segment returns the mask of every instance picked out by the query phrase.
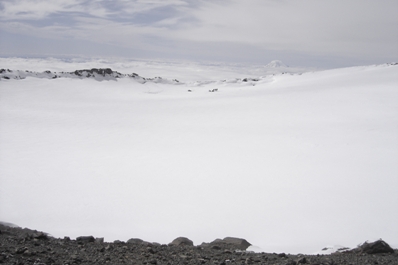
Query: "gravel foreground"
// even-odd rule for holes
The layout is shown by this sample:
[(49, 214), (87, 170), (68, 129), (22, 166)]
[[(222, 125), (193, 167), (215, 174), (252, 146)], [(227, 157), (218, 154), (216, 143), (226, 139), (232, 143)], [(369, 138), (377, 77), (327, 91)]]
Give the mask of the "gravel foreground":
[(216, 240), (211, 243), (194, 246), (190, 240), (185, 238), (179, 238), (167, 245), (146, 242), (139, 239), (132, 239), (127, 242), (116, 241), (112, 243), (105, 243), (102, 238), (96, 238), (89, 236), (82, 237), (72, 240), (67, 237), (62, 239), (50, 237), (45, 233), (25, 228), (11, 227), (0, 224), (0, 264), (11, 264), (20, 265), (31, 264), (38, 265), (105, 264), (173, 264), (238, 264), (295, 265), (303, 264), (318, 265), (370, 265), (379, 264), (398, 265), (398, 251), (390, 248), (389, 253), (368, 254), (359, 249), (353, 251), (349, 253), (337, 253), (329, 255), (293, 255), (282, 253), (255, 253), (237, 249), (246, 247), (247, 240), (230, 238), (231, 241)]

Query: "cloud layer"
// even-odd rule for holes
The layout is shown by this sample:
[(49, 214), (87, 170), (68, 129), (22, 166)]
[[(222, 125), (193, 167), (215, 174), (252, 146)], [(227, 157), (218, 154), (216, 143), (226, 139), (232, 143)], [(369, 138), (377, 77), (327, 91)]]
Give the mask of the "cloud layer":
[[(246, 1), (231, 0), (227, 1), (191, 0), (138, 0), (134, 1), (118, 0), (62, 0), (55, 2), (40, 0), (7, 0), (0, 2), (0, 47), (4, 51), (1, 55), (42, 54), (68, 54), (98, 56), (156, 57), (169, 59), (212, 60), (239, 62), (267, 62), (273, 59), (283, 59), (289, 64), (303, 65), (312, 64), (326, 67), (331, 66), (389, 62), (398, 60), (397, 42), (398, 38), (395, 28), (398, 22), (395, 12), (398, 8), (398, 2), (394, 0), (378, 1), (369, 0), (331, 1), (317, 1), (313, 0), (301, 1), (250, 0)], [(36, 47), (32, 47), (31, 43), (37, 43)]]

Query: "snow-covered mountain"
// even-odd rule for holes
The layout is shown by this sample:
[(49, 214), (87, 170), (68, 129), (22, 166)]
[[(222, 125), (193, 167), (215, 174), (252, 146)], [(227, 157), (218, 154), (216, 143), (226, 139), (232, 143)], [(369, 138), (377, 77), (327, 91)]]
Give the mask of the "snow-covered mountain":
[(73, 72), (77, 69), (93, 69), (91, 68), (103, 69), (110, 68), (114, 71), (125, 74), (136, 73), (144, 77), (150, 77), (159, 76), (166, 80), (178, 79), (180, 82), (205, 81), (231, 80), (237, 78), (256, 78), (276, 74), (287, 73), (296, 74), (318, 70), (314, 68), (292, 67), (266, 67), (266, 64), (237, 64), (178, 62), (148, 61), (141, 60), (117, 59), (109, 59), (105, 60), (101, 59), (78, 58), (69, 60), (65, 59), (48, 58), (44, 59), (34, 58), (0, 58), (0, 68), (5, 68), (17, 70), (28, 70), (40, 73), (47, 71), (56, 72)]
[(283, 61), (278, 60), (274, 60), (272, 61), (265, 66), (265, 67), (272, 68), (285, 68), (289, 67), (282, 62)]
[[(227, 79), (217, 81), (199, 80), (200, 81), (180, 82), (179, 80), (175, 79), (170, 80), (162, 77), (148, 78), (143, 77), (135, 73), (129, 74), (123, 74), (108, 68), (90, 69), (77, 70), (70, 72), (52, 72), (48, 70), (43, 72), (38, 72), (26, 70), (20, 70), (0, 69), (0, 80), (11, 80), (9, 79), (21, 80), (29, 77), (45, 79), (57, 79), (61, 78), (82, 79), (92, 79), (98, 81), (116, 81), (124, 78), (131, 79), (139, 83), (144, 84), (148, 82), (153, 83), (172, 84), (179, 85), (184, 84), (192, 86), (200, 86), (213, 84), (230, 84), (237, 83), (249, 85), (255, 85), (260, 81), (268, 80), (270, 76), (264, 76), (257, 78), (236, 78), (227, 80)], [(284, 72), (279, 74), (285, 74)]]

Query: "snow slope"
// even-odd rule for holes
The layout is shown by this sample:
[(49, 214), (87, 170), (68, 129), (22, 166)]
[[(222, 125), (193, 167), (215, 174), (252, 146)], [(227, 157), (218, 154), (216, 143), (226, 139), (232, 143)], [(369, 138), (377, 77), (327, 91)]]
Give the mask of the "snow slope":
[[(396, 190), (398, 183), (398, 65), (380, 65), (339, 69), (295, 75), (277, 75), (263, 78), (256, 82), (231, 82), (187, 83), (183, 85), (148, 83), (142, 84), (131, 79), (98, 82), (92, 79), (43, 79), (28, 77), (22, 80), (0, 80), (0, 220), (45, 231), (59, 237), (87, 235), (104, 236), (106, 241), (123, 240), (135, 237), (167, 244), (179, 236), (186, 236), (198, 244), (227, 236), (243, 237), (266, 252), (312, 253), (326, 245), (339, 244), (351, 247), (370, 238), (382, 238), (393, 246), (398, 246), (398, 194)], [(215, 87), (219, 91), (209, 93)]]

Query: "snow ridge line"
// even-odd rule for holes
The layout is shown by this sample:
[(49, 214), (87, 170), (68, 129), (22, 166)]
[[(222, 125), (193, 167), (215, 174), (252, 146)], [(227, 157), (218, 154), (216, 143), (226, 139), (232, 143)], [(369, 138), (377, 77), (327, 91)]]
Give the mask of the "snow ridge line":
[[(181, 85), (186, 83), (180, 81), (176, 79), (169, 80), (165, 78), (160, 77), (148, 78), (143, 77), (135, 73), (129, 74), (123, 74), (119, 72), (113, 70), (109, 68), (94, 68), (88, 69), (76, 70), (72, 72), (55, 72), (47, 71), (41, 72), (4, 69), (0, 69), (0, 81), (5, 80), (20, 80), (25, 79), (29, 77), (47, 79), (69, 78), (76, 79), (93, 79), (99, 81), (116, 81), (123, 78), (129, 78), (133, 79), (139, 83), (144, 84), (148, 82), (155, 83), (168, 84)], [(236, 78), (233, 80), (223, 80), (219, 82), (226, 83), (244, 83), (248, 84), (253, 85), (257, 82), (263, 79), (263, 77), (258, 78)], [(195, 84), (198, 85), (204, 85), (214, 83), (218, 81), (196, 81)], [(280, 74), (288, 74), (284, 72)]]
[(98, 81), (116, 81), (121, 78), (132, 78), (138, 82), (143, 84), (147, 82), (160, 83), (177, 84), (181, 83), (176, 79), (168, 80), (161, 77), (149, 78), (142, 77), (135, 73), (129, 74), (123, 74), (113, 70), (109, 68), (94, 68), (88, 69), (77, 70), (73, 72), (54, 72), (48, 71), (40, 72), (15, 70), (5, 69), (0, 69), (0, 80), (4, 79), (7, 80), (12, 79), (19, 80), (24, 79), (28, 77), (43, 78), (48, 79), (67, 78), (82, 79), (94, 79)]

